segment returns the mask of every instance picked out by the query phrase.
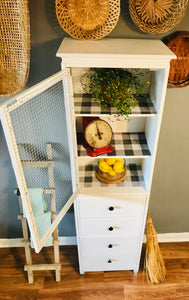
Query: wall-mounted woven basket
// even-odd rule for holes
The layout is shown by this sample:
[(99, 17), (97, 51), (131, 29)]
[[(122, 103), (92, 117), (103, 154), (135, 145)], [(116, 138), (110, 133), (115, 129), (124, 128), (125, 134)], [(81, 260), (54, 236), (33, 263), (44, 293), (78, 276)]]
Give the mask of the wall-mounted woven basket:
[(82, 0), (79, 1), (75, 0), (56, 0), (56, 12), (57, 18), (61, 27), (70, 35), (75, 39), (84, 40), (94, 40), (101, 39), (109, 34), (115, 27), (119, 19), (120, 13), (120, 0), (90, 0), (86, 1)]
[(179, 31), (167, 37), (166, 44), (172, 52), (174, 52), (177, 57), (177, 59), (172, 59), (170, 63), (170, 69), (168, 81), (168, 85), (172, 87), (179, 88), (185, 87), (185, 86), (189, 85), (189, 31)]
[(25, 85), (27, 81), (29, 73), (30, 61), (30, 24), (29, 15), (28, 0), (18, 0), (14, 1), (6, 0), (1, 0), (0, 8), (0, 96), (9, 96), (14, 94), (20, 91)]
[(138, 28), (144, 32), (151, 34), (160, 34), (165, 33), (177, 26), (184, 16), (188, 4), (188, 0), (129, 0), (129, 9), (130, 15), (133, 21)]

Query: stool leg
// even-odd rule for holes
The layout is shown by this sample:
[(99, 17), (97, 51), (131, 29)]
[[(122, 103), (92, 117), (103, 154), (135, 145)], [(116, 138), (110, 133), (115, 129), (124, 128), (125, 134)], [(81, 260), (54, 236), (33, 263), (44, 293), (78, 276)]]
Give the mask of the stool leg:
[[(53, 233), (53, 238), (54, 252), (54, 256), (55, 264), (58, 263), (58, 264), (60, 263), (59, 250), (58, 230), (58, 229), (57, 227)], [(52, 193), (50, 196), (51, 208), (51, 218), (52, 222), (54, 221), (57, 215), (56, 210), (56, 206), (55, 193)], [(54, 171), (53, 167), (48, 167), (49, 183), (49, 187), (51, 188), (55, 186), (54, 181)], [(48, 144), (46, 145), (47, 149), (47, 155), (49, 160), (52, 160), (53, 158), (52, 149), (52, 145), (50, 144)], [(61, 280), (60, 271), (59, 269), (56, 269), (55, 272), (56, 281), (58, 282)]]
[[(25, 250), (26, 264), (28, 265), (32, 265), (32, 260), (30, 244), (29, 240), (28, 231), (27, 222), (26, 218), (22, 218), (22, 224), (24, 240), (25, 246)], [(29, 270), (27, 271), (28, 275), (28, 281), (31, 285), (32, 284), (34, 280), (33, 277), (33, 271), (31, 270)]]
[[(60, 262), (59, 247), (58, 233), (58, 229), (56, 228), (53, 234), (53, 238), (54, 252), (54, 258), (55, 264), (57, 263), (59, 264)], [(61, 280), (60, 269), (56, 269), (55, 272), (55, 276), (56, 282), (60, 282)]]
[[(18, 200), (19, 200), (20, 214), (18, 218), (21, 219), (22, 228), (24, 241), (22, 242), (24, 242), (26, 262), (27, 265), (32, 265), (32, 261), (31, 250), (30, 246), (28, 230), (27, 219), (23, 217), (23, 210), (21, 197), (18, 191), (17, 190)], [(31, 270), (29, 270), (27, 271), (28, 275), (28, 281), (31, 285), (32, 284), (34, 280), (33, 277), (33, 271)]]
[(33, 284), (34, 280), (33, 275), (33, 271), (31, 270), (29, 270), (27, 271), (28, 275), (28, 282), (29, 284)]

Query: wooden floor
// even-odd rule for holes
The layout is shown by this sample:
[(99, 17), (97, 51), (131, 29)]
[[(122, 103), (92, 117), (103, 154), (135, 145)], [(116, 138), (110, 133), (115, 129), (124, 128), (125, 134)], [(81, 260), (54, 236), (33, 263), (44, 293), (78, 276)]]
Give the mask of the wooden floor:
[[(167, 271), (166, 282), (159, 285), (153, 285), (147, 281), (143, 272), (142, 264), (143, 258), (141, 258), (141, 265), (139, 273), (135, 275), (130, 271), (106, 272), (95, 272), (87, 273), (83, 276), (79, 275), (78, 269), (77, 250), (75, 246), (65, 246), (60, 247), (60, 255), (62, 267), (60, 283), (56, 283), (54, 279), (54, 273), (50, 271), (45, 271), (35, 272), (34, 283), (31, 285), (27, 283), (27, 276), (23, 269), (25, 263), (24, 248), (8, 248), (0, 249), (0, 300), (12, 300), (17, 299), (21, 300), (25, 299), (54, 300), (58, 299), (67, 300), (120, 300), (125, 299), (148, 300), (156, 299), (160, 300), (177, 299), (189, 299), (189, 243), (171, 243), (167, 244), (159, 244), (165, 260)], [(40, 254), (33, 253), (33, 263), (48, 263), (52, 262), (53, 254), (53, 249), (50, 247), (43, 249)]]

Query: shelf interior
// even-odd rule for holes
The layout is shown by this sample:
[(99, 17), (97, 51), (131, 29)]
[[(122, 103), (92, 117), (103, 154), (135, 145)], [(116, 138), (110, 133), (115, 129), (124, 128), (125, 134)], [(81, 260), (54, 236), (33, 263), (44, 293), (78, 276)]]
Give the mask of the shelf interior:
[[(106, 156), (133, 157), (145, 157), (150, 156), (150, 152), (147, 143), (144, 132), (132, 133), (126, 133), (122, 132), (120, 133), (114, 133), (112, 139), (111, 144), (115, 149), (116, 150), (112, 153), (106, 154)], [(77, 137), (78, 157), (83, 157), (87, 156), (87, 152), (83, 145), (82, 140), (83, 142), (83, 135), (82, 133), (78, 133)]]
[[(99, 114), (108, 115), (120, 115), (120, 112), (114, 107), (107, 107), (102, 109), (94, 98), (92, 98), (90, 94), (75, 93), (74, 96), (75, 115), (101, 115)], [(151, 116), (156, 114), (156, 111), (152, 101), (151, 102), (150, 96), (147, 94), (138, 98), (138, 105), (134, 108), (132, 110), (131, 115), (135, 116), (136, 115), (142, 115)]]
[[(133, 163), (130, 163), (126, 165), (126, 175), (125, 179), (121, 182), (116, 184), (106, 184), (101, 182), (96, 178), (95, 174), (98, 168), (98, 163), (96, 159), (94, 159), (88, 164), (83, 165), (83, 164), (79, 166), (79, 181), (80, 189), (94, 189), (97, 193), (97, 191), (99, 187), (101, 191), (104, 190), (108, 193), (109, 188), (115, 189), (116, 188), (115, 192), (118, 193), (123, 191), (128, 192), (130, 191), (137, 192), (137, 188), (140, 193), (141, 191), (146, 192), (145, 187), (142, 169), (141, 165)], [(108, 189), (107, 191), (105, 190)]]

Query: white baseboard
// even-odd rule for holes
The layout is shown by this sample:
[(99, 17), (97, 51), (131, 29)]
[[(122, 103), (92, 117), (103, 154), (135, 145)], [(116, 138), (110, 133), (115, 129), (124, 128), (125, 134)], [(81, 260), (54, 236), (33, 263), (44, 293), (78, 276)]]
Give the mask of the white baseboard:
[[(180, 233), (171, 233), (157, 234), (158, 240), (159, 243), (164, 242), (189, 242), (189, 232), (184, 232)], [(23, 247), (22, 238), (18, 238), (14, 239), (0, 239), (0, 248), (17, 247)], [(60, 245), (76, 245), (77, 243), (76, 237), (74, 236), (68, 236), (66, 237), (59, 237)], [(145, 241), (145, 235), (144, 237), (144, 243)]]
[(189, 232), (183, 232), (181, 233), (171, 233), (157, 234), (158, 242), (185, 242), (189, 242)]
[[(159, 243), (174, 242), (189, 242), (189, 232), (183, 232), (179, 233), (167, 233), (157, 234), (158, 241)], [(144, 238), (143, 241), (145, 244), (146, 240), (146, 236), (144, 234)]]
[(76, 236), (69, 236), (71, 237), (68, 236), (66, 237), (59, 237), (60, 246), (61, 245), (77, 245), (77, 240)]

